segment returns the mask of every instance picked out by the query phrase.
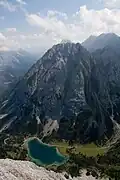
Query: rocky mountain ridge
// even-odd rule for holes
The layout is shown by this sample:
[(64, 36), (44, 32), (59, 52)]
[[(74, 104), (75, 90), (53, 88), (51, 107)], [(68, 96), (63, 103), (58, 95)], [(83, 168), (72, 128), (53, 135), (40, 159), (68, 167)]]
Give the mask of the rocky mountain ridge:
[(99, 49), (102, 49), (108, 46), (108, 47), (117, 48), (115, 49), (119, 48), (120, 44), (120, 37), (117, 35), (113, 33), (104, 33), (98, 36), (91, 36), (86, 40), (82, 43), (82, 46), (86, 48), (88, 51), (93, 52)]
[(78, 43), (76, 44), (68, 42), (60, 44), (54, 46), (46, 52), (42, 58), (35, 64), (32, 67), (24, 77), (9, 94), (8, 98), (3, 101), (0, 110), (1, 117), (0, 124), (1, 131), (6, 130), (9, 132), (25, 132), (36, 133), (37, 124), (39, 119), (41, 124), (40, 128), (42, 132), (47, 119), (58, 120), (59, 125), (58, 136), (63, 139), (73, 139), (83, 143), (84, 142), (100, 140), (106, 138), (110, 138), (114, 132), (114, 124), (119, 122), (120, 113), (119, 112), (119, 93), (120, 89), (119, 85), (120, 79), (120, 65), (119, 60), (120, 54), (118, 50), (112, 47), (106, 47), (91, 54)]
[[(24, 117), (26, 120), (31, 117), (31, 119), (35, 116), (39, 116), (42, 121), (46, 116), (47, 116), (53, 119), (59, 119), (63, 116), (67, 116), (69, 117), (74, 115), (79, 112), (80, 107), (86, 104), (84, 95), (83, 86), (83, 77), (81, 72), (83, 68), (90, 68), (90, 56), (88, 52), (79, 44), (66, 43), (68, 44), (59, 44), (53, 47), (52, 49), (48, 50), (46, 54), (30, 69), (24, 78), (20, 81), (16, 87), (11, 93), (7, 102), (3, 102), (1, 109), (1, 114), (8, 114), (6, 118), (9, 123), (10, 121), (9, 116), (13, 118), (16, 116), (18, 120), (15, 122), (21, 122), (21, 120), (25, 122)], [(79, 77), (81, 77), (81, 81), (79, 81)], [(2, 126), (2, 121), (1, 124)], [(5, 120), (4, 121), (5, 124)]]

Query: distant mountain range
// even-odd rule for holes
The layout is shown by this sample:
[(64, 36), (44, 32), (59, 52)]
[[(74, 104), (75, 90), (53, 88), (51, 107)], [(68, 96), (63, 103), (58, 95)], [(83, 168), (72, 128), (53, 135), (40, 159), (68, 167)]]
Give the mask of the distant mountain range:
[(93, 53), (88, 52), (85, 48), (78, 43), (76, 44), (66, 41), (68, 42), (61, 43), (54, 46), (45, 53), (41, 59), (39, 59), (13, 89), (2, 103), (0, 109), (0, 125), (1, 131), (5, 130), (12, 133), (25, 132), (34, 133), (39, 119), (39, 121), (42, 125), (41, 130), (45, 123), (45, 120), (57, 120), (59, 124), (59, 128), (57, 134), (61, 139), (73, 139), (82, 142), (86, 142), (99, 140), (107, 138), (108, 139), (113, 135), (115, 125), (119, 130), (120, 108), (120, 52), (119, 47), (120, 40), (118, 36), (114, 34), (103, 34), (98, 37), (92, 37), (82, 44)]
[(17, 50), (19, 51), (0, 51), (0, 94), (1, 94), (10, 87), (12, 87), (12, 85), (16, 83), (17, 80), (25, 74), (35, 61), (35, 56), (21, 49)]

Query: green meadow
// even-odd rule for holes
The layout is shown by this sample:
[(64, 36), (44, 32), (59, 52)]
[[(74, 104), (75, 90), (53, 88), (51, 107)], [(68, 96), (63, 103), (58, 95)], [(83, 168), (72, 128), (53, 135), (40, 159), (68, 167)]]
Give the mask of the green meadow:
[[(83, 153), (81, 154), (85, 155), (89, 157), (92, 156), (94, 157), (98, 155), (105, 155), (103, 154), (107, 151), (107, 147), (99, 147), (93, 143), (89, 144), (82, 145), (78, 144), (74, 144), (73, 147), (74, 147), (73, 150), (75, 153)], [(56, 146), (63, 155), (67, 155), (68, 153), (67, 154), (67, 149), (70, 149), (71, 148), (67, 142), (53, 142), (55, 143), (51, 143)]]

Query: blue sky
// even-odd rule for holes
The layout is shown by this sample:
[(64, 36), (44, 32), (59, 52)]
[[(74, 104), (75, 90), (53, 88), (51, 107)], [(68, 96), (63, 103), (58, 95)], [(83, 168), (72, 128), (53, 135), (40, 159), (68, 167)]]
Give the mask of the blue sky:
[[(43, 15), (47, 13), (47, 11), (52, 10), (56, 10), (58, 11), (67, 13), (67, 15), (71, 15), (77, 11), (79, 10), (80, 6), (87, 5), (88, 8), (99, 9), (101, 5), (102, 8), (102, 4), (100, 3), (96, 3), (96, 0), (74, 0), (70, 2), (70, 0), (59, 0), (61, 1), (55, 0), (25, 0), (27, 1), (23, 1), (27, 4), (23, 7), (26, 8), (29, 13), (32, 13), (41, 12)], [(2, 16), (6, 17), (4, 21), (1, 24), (1, 29), (3, 29), (7, 27), (11, 27), (15, 26), (19, 27), (20, 30), (28, 28), (26, 25), (24, 17), (24, 13), (21, 11), (10, 12), (7, 8), (0, 7), (0, 16)], [(18, 5), (18, 3), (16, 3), (16, 0), (8, 0), (8, 3), (15, 5)], [(21, 23), (23, 24), (24, 22), (24, 26), (21, 27)]]
[(119, 35), (120, 33), (120, 0), (58, 0), (12, 0), (0, 0), (0, 50), (7, 50), (11, 49), (24, 48), (31, 51), (42, 51), (61, 41), (63, 39), (68, 39), (74, 42), (81, 42), (91, 35), (91, 34), (98, 35), (104, 32), (113, 32)]

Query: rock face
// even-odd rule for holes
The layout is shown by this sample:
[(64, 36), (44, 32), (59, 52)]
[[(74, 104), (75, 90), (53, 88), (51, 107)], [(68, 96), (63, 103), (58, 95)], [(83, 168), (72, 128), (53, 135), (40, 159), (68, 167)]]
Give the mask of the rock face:
[(7, 87), (11, 87), (13, 83), (15, 84), (19, 77), (23, 76), (25, 73), (31, 66), (32, 65), (34, 60), (34, 56), (33, 56), (27, 52), (21, 49), (17, 50), (19, 51), (8, 51), (0, 52), (0, 94), (6, 90), (9, 88)]
[[(87, 88), (83, 89), (90, 96), (87, 96), (86, 101), (90, 108), (87, 110), (80, 113), (77, 118), (77, 122), (75, 128), (75, 129), (79, 129), (77, 131), (77, 136), (76, 134), (77, 138), (78, 136), (82, 138), (87, 139), (91, 138), (93, 140), (98, 139), (98, 140), (105, 136), (109, 138), (112, 136), (114, 127), (115, 126), (117, 127), (117, 131), (119, 131), (120, 117), (120, 85), (120, 52), (117, 48), (109, 47), (105, 47), (105, 48), (98, 50), (93, 53), (96, 63), (90, 74), (88, 78), (87, 77), (88, 81)], [(89, 130), (89, 126), (91, 130), (93, 131)], [(87, 131), (84, 130), (87, 129)]]
[(0, 121), (0, 127), (4, 129), (5, 125), (9, 123), (10, 127), (15, 127), (14, 130), (18, 131), (23, 129), (26, 131), (23, 127), (27, 127), (32, 124), (32, 129), (36, 122), (36, 117), (39, 117), (41, 122), (43, 123), (43, 120), (48, 117), (54, 120), (58, 120), (59, 121), (61, 117), (65, 117), (69, 118), (73, 117), (79, 113), (80, 107), (87, 106), (84, 93), (84, 78), (90, 73), (92, 64), (90, 54), (79, 44), (67, 43), (63, 43), (52, 47), (28, 72), (25, 76), (17, 85), (10, 94), (7, 101), (3, 102), (2, 106), (0, 110), (1, 114), (7, 114), (7, 116)]
[[(0, 108), (0, 130), (12, 133), (25, 133), (29, 132), (33, 134), (37, 132), (37, 124), (39, 124), (39, 132), (44, 131), (49, 135), (52, 129), (58, 129), (58, 136), (63, 139), (74, 139), (82, 142), (95, 141), (106, 137), (110, 138), (113, 133), (115, 123), (120, 123), (120, 72), (120, 53), (119, 48), (112, 47), (108, 47), (98, 50), (91, 54), (78, 43), (76, 44), (67, 42), (53, 46), (50, 50), (48, 50), (45, 54), (28, 72), (24, 77), (9, 94), (7, 98), (3, 102)], [(59, 130), (57, 123), (48, 123), (49, 119), (58, 121), (59, 125)], [(49, 127), (50, 129), (47, 132), (45, 127)], [(48, 122), (46, 126), (44, 125)]]
[(82, 142), (94, 141), (104, 139), (105, 137), (110, 138), (114, 132), (114, 126), (116, 126), (117, 130), (116, 134), (119, 130), (120, 108), (120, 73), (120, 52), (118, 48), (112, 47), (105, 47), (105, 48), (97, 50), (94, 52), (92, 54), (95, 60), (95, 63), (91, 66), (91, 70), (90, 73), (84, 75), (84, 89), (85, 99), (88, 106), (79, 110), (79, 113), (73, 127), (73, 122), (68, 119), (64, 118), (61, 119), (59, 130), (59, 134), (61, 134), (62, 138), (68, 139), (72, 139), (72, 138), (80, 140)]
[[(0, 180), (66, 180), (64, 174), (56, 173), (52, 171), (48, 171), (45, 169), (41, 167), (36, 166), (34, 163), (26, 161), (16, 161), (8, 159), (0, 159)], [(83, 177), (73, 178), (72, 179), (69, 175), (69, 180), (94, 180), (96, 179), (91, 176), (87, 177), (84, 172), (82, 176)]]

